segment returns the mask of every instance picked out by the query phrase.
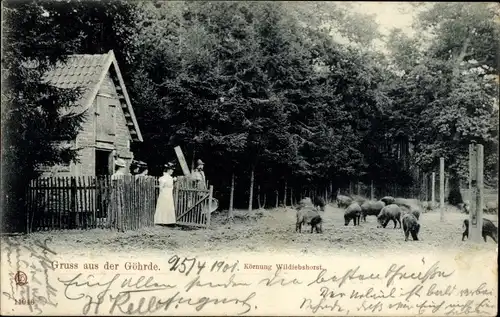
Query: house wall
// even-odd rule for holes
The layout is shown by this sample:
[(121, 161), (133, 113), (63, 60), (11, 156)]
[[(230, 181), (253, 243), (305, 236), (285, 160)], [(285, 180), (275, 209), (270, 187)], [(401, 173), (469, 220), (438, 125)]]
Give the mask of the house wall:
[[(72, 163), (68, 166), (54, 166), (44, 172), (42, 176), (95, 176), (95, 169), (96, 149), (102, 149), (115, 150), (116, 156), (124, 160), (127, 164), (127, 171), (134, 157), (130, 149), (131, 136), (126, 123), (125, 116), (117, 96), (116, 88), (108, 73), (91, 107), (87, 110), (81, 131), (77, 136), (75, 144), (80, 150), (78, 151), (79, 163)], [(114, 130), (114, 135), (104, 135), (102, 131), (111, 131)], [(114, 114), (102, 110), (114, 108)], [(114, 105), (114, 107), (109, 108), (110, 105)]]

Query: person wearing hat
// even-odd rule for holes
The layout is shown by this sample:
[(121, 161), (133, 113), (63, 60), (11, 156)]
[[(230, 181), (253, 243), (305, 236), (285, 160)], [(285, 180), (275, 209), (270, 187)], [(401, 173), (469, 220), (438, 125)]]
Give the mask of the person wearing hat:
[(114, 174), (112, 176), (112, 180), (117, 179), (125, 175), (126, 175), (126, 164), (124, 160), (119, 158), (115, 160), (115, 163), (116, 169)]
[(130, 171), (132, 175), (138, 175), (140, 172), (141, 165), (141, 161), (133, 160), (131, 164), (130, 165)]
[(154, 224), (164, 225), (175, 224), (176, 222), (175, 208), (173, 194), (173, 187), (175, 179), (172, 175), (174, 170), (174, 163), (168, 163), (164, 165), (163, 177), (162, 175), (159, 179), (159, 186), (160, 192), (157, 200), (156, 209), (154, 217)]
[(148, 167), (147, 163), (141, 161), (140, 164), (140, 171), (139, 176), (147, 176), (148, 174)]
[(132, 170), (132, 174), (138, 177), (139, 176), (147, 176), (148, 174), (148, 164), (142, 161), (135, 161), (133, 162), (132, 163), (133, 167)]
[(204, 172), (204, 163), (202, 160), (198, 159), (197, 162), (197, 166), (192, 175), (193, 179), (197, 181), (197, 184), (198, 188), (202, 189), (206, 189), (206, 180)]

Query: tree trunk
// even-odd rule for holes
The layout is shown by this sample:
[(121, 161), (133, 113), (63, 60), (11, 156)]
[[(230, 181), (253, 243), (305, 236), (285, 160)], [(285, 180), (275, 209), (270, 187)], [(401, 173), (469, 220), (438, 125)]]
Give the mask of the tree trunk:
[(235, 176), (233, 171), (231, 178), (231, 183), (230, 196), (229, 207), (228, 216), (229, 218), (233, 218), (233, 208), (234, 194), (235, 180)]
[(290, 206), (292, 207), (294, 206), (293, 195), (293, 188), (294, 187), (290, 188)]
[(279, 206), (279, 191), (277, 190), (275, 190), (276, 198), (276, 208), (280, 207)]
[(375, 198), (375, 192), (373, 186), (373, 179), (370, 184), (370, 200), (374, 200)]
[(263, 204), (265, 210), (266, 205), (267, 195), (267, 193), (264, 194), (264, 199)]
[(257, 197), (258, 205), (259, 209), (262, 209), (261, 200), (260, 184), (259, 186), (258, 184), (257, 189)]
[(287, 182), (285, 179), (284, 186), (284, 207), (288, 206), (287, 205)]
[(249, 197), (249, 201), (248, 210), (251, 211), (252, 211), (253, 196), (254, 178), (254, 171), (255, 167), (253, 166), (252, 166), (250, 178), (250, 184)]

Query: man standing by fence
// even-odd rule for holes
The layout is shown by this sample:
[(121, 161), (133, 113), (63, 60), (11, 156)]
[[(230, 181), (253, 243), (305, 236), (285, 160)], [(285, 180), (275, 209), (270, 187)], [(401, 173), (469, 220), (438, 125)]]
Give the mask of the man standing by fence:
[(197, 161), (197, 166), (192, 176), (196, 183), (197, 188), (202, 189), (206, 189), (206, 180), (205, 175), (203, 170), (204, 168), (204, 162), (199, 159)]

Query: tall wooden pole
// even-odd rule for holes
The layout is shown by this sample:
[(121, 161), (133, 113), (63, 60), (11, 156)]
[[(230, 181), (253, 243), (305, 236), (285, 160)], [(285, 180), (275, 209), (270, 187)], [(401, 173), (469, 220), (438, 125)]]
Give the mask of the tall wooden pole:
[(483, 221), (482, 217), (483, 213), (483, 186), (484, 150), (483, 145), (477, 145), (475, 149), (472, 144), (469, 149), (470, 151), (469, 155), (470, 163), (470, 177), (471, 196), (469, 218), (469, 240), (476, 243), (481, 242), (482, 236), (482, 227)]
[(444, 187), (445, 183), (444, 176), (444, 159), (442, 156), (440, 159), (440, 221), (444, 221)]
[[(174, 149), (179, 162), (183, 172), (184, 176), (190, 176), (191, 173), (187, 164), (186, 160), (180, 147), (181, 146), (176, 146)], [(193, 168), (193, 166), (191, 170), (195, 169)]]
[(476, 164), (474, 144), (469, 144), (469, 168), (468, 183), (469, 195), (468, 193), (469, 206), (473, 203), (474, 199), (475, 199), (473, 194), (472, 193), (473, 188), (472, 187), (472, 183), (476, 176), (475, 171)]
[(432, 172), (432, 176), (431, 191), (431, 207), (434, 208), (435, 200), (435, 189), (436, 173), (434, 172)]
[(477, 201), (476, 205), (477, 213), (477, 232), (482, 235), (483, 216), (484, 198), (484, 148), (482, 144), (478, 144), (477, 147)]
[(476, 196), (477, 172), (477, 154), (475, 145), (470, 143), (469, 148), (469, 193), (470, 198), (469, 203), (469, 241), (477, 242), (481, 235), (478, 235), (476, 230), (477, 226)]

